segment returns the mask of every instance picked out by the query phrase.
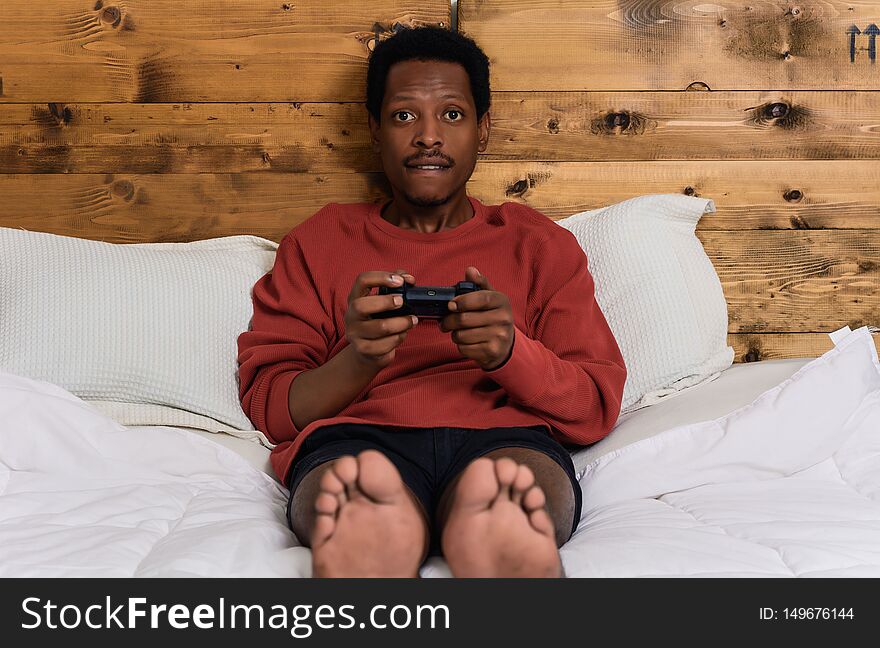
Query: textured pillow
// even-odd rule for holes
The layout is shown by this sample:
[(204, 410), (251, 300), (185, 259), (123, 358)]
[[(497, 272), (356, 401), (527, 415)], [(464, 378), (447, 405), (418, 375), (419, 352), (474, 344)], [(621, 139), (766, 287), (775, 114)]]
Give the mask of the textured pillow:
[(252, 236), (234, 236), (184, 243), (116, 244), (0, 227), (0, 368), (14, 374), (58, 384), (124, 425), (178, 425), (228, 433), (269, 443), (242, 412), (238, 395), (237, 336), (248, 327), (252, 313), (251, 290), (257, 280), (272, 268), (277, 243)]
[(713, 379), (732, 364), (734, 351), (727, 343), (728, 312), (720, 281), (695, 232), (696, 224), (704, 213), (716, 211), (712, 200), (675, 194), (656, 194), (637, 197), (598, 209), (579, 213), (555, 222), (573, 233), (586, 254), (589, 269), (595, 281), (596, 298), (621, 349), (628, 372), (620, 413), (632, 411), (657, 402), (684, 389)]

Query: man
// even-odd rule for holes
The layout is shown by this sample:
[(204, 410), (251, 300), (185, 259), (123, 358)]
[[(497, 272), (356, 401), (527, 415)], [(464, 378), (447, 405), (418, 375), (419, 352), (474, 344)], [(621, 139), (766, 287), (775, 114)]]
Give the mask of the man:
[[(312, 551), (314, 576), (416, 576), (427, 555), (443, 554), (456, 577), (555, 577), (563, 575), (558, 549), (572, 534), (580, 519), (581, 495), (567, 445), (587, 445), (609, 433), (618, 417), (626, 373), (620, 350), (597, 303), (587, 261), (574, 236), (537, 211), (512, 202), (490, 207), (467, 195), (465, 186), (490, 135), (488, 58), (472, 40), (440, 28), (405, 29), (377, 46), (369, 61), (367, 100), (373, 149), (379, 154), (394, 197), (382, 204), (329, 204), (287, 234), (280, 244), (273, 269), (253, 289), (254, 315), (250, 330), (238, 337), (242, 407), (257, 427), (278, 443), (272, 454), (273, 467), (291, 492), (287, 515), (293, 532)], [(401, 306), (392, 294), (371, 294), (380, 286), (451, 286), (462, 280), (473, 281), (479, 290), (454, 297), (441, 321), (404, 316), (377, 319), (372, 315)]]

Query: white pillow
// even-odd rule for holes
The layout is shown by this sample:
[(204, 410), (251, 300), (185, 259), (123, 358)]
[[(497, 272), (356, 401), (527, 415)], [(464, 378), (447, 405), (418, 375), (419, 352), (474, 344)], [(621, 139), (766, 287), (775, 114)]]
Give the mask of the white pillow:
[(696, 224), (704, 213), (716, 211), (713, 200), (674, 194), (655, 194), (636, 197), (601, 208), (576, 214), (556, 222), (573, 233), (587, 256), (589, 270), (594, 278), (596, 299), (620, 347), (628, 372), (621, 409), (624, 413), (645, 407), (688, 387), (714, 379), (733, 363), (734, 349), (727, 345), (728, 312), (720, 281), (695, 232)]
[(253, 236), (234, 236), (184, 243), (115, 244), (0, 227), (0, 368), (15, 374), (60, 385), (124, 425), (176, 425), (230, 433), (271, 445), (244, 414), (238, 396), (237, 336), (248, 328), (252, 313), (251, 289), (257, 280), (272, 268), (277, 243)]

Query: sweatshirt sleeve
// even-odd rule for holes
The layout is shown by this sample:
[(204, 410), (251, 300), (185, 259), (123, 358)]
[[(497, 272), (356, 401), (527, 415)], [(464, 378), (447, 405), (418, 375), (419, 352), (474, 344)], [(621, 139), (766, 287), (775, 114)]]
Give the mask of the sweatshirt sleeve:
[(335, 335), (331, 316), (325, 309), (300, 245), (291, 231), (280, 243), (272, 270), (257, 281), (252, 292), (254, 313), (249, 330), (238, 336), (239, 393), (243, 410), (257, 429), (262, 431), (275, 443), (293, 440), (300, 432), (294, 424), (289, 411), (289, 390), (292, 382), (301, 371), (313, 369), (325, 363)]
[(620, 349), (595, 298), (593, 281), (584, 252), (571, 233), (560, 227), (559, 233), (541, 248), (552, 246), (553, 254), (537, 254), (532, 288), (526, 321), (531, 323), (532, 338), (516, 326), (512, 353), (503, 365), (485, 373), (507, 391), (510, 398), (541, 416), (550, 426), (558, 440), (583, 446), (598, 441), (611, 431), (619, 415), (627, 372)]

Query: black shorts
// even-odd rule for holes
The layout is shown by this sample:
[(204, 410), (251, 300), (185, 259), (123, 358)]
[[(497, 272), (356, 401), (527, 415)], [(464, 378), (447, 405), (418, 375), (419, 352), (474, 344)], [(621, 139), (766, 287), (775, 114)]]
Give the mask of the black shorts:
[(299, 449), (292, 465), (289, 478), (290, 497), (287, 508), (287, 522), (291, 526), (291, 503), (297, 487), (307, 473), (321, 464), (347, 454), (354, 455), (365, 449), (378, 449), (396, 466), (404, 482), (421, 502), (431, 521), (431, 545), (428, 555), (440, 555), (439, 531), (433, 522), (440, 497), (449, 483), (473, 460), (495, 449), (506, 447), (522, 447), (537, 450), (549, 456), (564, 469), (571, 483), (575, 501), (575, 508), (572, 526), (569, 535), (573, 534), (579, 523), (582, 505), (582, 495), (570, 453), (552, 437), (544, 426), (508, 427), (480, 429), (444, 427), (430, 428), (412, 428), (344, 423), (319, 428), (310, 434)]

